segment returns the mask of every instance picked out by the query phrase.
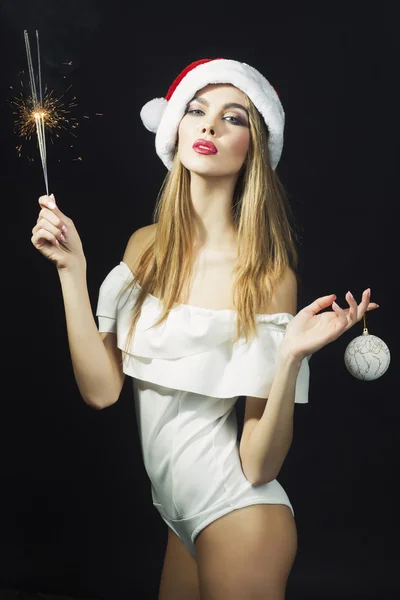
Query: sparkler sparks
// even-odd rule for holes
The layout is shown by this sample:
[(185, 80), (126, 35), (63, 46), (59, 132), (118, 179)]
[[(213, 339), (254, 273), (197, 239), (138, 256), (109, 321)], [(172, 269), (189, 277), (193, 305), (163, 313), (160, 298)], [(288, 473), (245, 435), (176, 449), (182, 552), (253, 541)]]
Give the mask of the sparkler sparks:
[[(49, 134), (54, 134), (58, 137), (58, 133), (65, 130), (76, 138), (78, 137), (70, 130), (75, 129), (80, 125), (75, 118), (69, 116), (71, 111), (66, 109), (59, 99), (53, 97), (51, 90), (48, 94), (46, 91), (43, 103), (43, 107), (36, 105), (32, 96), (25, 98), (21, 93), (11, 104), (16, 109), (12, 112), (18, 117), (15, 120), (15, 128), (18, 135), (26, 140), (30, 140), (32, 135), (36, 134), (38, 121), (42, 121), (46, 129)], [(69, 109), (78, 105), (72, 101), (68, 106)]]

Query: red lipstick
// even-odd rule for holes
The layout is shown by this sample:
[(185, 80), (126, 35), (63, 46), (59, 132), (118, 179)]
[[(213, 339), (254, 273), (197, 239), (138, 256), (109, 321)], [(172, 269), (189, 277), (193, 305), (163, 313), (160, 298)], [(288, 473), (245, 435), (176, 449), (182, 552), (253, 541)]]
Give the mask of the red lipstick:
[(200, 139), (196, 140), (192, 147), (197, 152), (201, 154), (215, 154), (218, 152), (216, 146), (211, 142), (203, 139)]

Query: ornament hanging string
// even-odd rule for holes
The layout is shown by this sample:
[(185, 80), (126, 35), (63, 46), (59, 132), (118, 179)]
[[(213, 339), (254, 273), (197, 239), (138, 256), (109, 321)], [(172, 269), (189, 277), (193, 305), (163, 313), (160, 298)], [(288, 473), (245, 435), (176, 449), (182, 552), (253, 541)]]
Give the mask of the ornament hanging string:
[(43, 171), (47, 195), (49, 195), (48, 177), (47, 170), (46, 140), (45, 135), (45, 112), (43, 102), (41, 71), (40, 49), (39, 46), (39, 35), (37, 29), (36, 32), (37, 52), (38, 72), (38, 84), (36, 88), (35, 74), (33, 67), (30, 45), (29, 40), (28, 33), (25, 29), (24, 33), (28, 65), (32, 100), (33, 104), (33, 113), (35, 120), (37, 136)]

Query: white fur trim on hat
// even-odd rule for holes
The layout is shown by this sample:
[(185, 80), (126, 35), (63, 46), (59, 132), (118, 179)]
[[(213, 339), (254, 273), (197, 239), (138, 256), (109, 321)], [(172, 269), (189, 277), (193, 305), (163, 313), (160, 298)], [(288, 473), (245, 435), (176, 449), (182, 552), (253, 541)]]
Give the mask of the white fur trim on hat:
[(185, 112), (186, 106), (198, 90), (210, 84), (217, 83), (230, 83), (248, 95), (264, 119), (269, 131), (269, 149), (271, 165), (274, 170), (280, 159), (283, 147), (283, 136), (285, 116), (283, 108), (276, 91), (262, 74), (248, 64), (228, 59), (218, 59), (198, 65), (186, 74), (177, 86), (168, 102), (164, 99), (156, 99), (156, 101), (164, 100), (162, 110), (159, 110), (153, 119), (149, 117), (155, 100), (148, 102), (142, 109), (145, 113), (146, 122), (142, 119), (146, 127), (150, 130), (156, 132), (155, 144), (157, 153), (167, 168), (171, 169), (179, 124)]

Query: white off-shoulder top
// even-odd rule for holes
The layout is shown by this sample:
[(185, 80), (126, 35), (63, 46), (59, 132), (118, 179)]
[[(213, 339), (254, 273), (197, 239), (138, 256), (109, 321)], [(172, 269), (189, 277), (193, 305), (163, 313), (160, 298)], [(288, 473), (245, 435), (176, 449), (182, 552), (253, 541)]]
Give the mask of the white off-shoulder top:
[[(294, 318), (290, 313), (260, 314), (256, 316), (258, 332), (258, 337), (246, 343), (244, 338), (234, 345), (237, 312), (229, 309), (218, 310), (182, 304), (178, 305), (171, 310), (165, 323), (155, 328), (150, 328), (161, 314), (161, 301), (149, 293), (144, 302), (123, 367), (125, 374), (137, 379), (179, 390), (183, 390), (218, 398), (228, 398), (243, 396), (267, 398), (273, 381), (279, 347), (284, 337), (287, 324)], [(133, 275), (128, 265), (122, 261), (109, 272), (101, 285), (96, 312), (99, 332), (116, 332), (118, 348), (124, 349), (134, 304), (140, 285), (136, 280), (133, 290), (127, 290), (118, 300), (117, 295), (127, 280), (133, 280)], [(296, 383), (295, 403), (307, 403), (309, 387), (309, 363), (311, 355), (303, 359)]]

